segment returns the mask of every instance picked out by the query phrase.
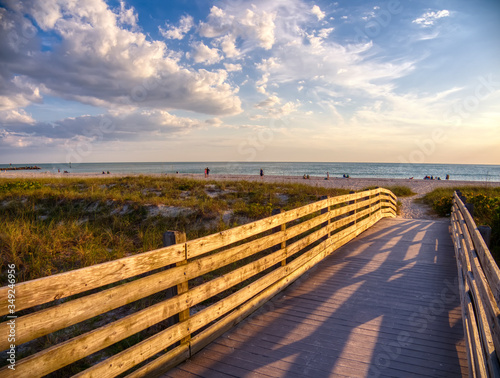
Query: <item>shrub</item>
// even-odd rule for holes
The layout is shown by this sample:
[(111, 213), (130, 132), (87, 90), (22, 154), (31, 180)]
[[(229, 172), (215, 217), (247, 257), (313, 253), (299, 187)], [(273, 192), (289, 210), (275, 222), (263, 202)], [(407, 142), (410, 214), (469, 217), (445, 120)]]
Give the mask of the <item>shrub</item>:
[(432, 207), (435, 212), (440, 216), (442, 217), (449, 216), (451, 212), (452, 202), (452, 197), (444, 196), (446, 197), (442, 197), (433, 203)]

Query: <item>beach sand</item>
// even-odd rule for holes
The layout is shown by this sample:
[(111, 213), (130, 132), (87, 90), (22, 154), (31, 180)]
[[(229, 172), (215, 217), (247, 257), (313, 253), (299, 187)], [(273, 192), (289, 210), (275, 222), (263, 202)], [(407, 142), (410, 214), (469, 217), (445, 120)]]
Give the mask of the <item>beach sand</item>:
[[(295, 183), (332, 188), (337, 188), (357, 190), (376, 186), (380, 187), (405, 186), (411, 188), (417, 195), (398, 199), (402, 202), (401, 217), (415, 219), (437, 219), (435, 215), (431, 214), (427, 206), (415, 202), (414, 200), (437, 188), (448, 188), (469, 186), (500, 187), (500, 182), (470, 181), (438, 180), (408, 179), (370, 178), (339, 178), (330, 176), (330, 180), (325, 180), (325, 177), (310, 177), (310, 179), (304, 179), (300, 176), (266, 176), (261, 177), (256, 175), (224, 175), (212, 174), (206, 179), (203, 174), (160, 174), (150, 173), (145, 176), (168, 177), (177, 177), (219, 181), (238, 180), (272, 183)], [(121, 173), (112, 173), (108, 174), (96, 173), (58, 173), (35, 171), (0, 171), (0, 178), (28, 178), (32, 179), (43, 178), (106, 178), (134, 176), (139, 176), (142, 174), (134, 173), (129, 174)]]

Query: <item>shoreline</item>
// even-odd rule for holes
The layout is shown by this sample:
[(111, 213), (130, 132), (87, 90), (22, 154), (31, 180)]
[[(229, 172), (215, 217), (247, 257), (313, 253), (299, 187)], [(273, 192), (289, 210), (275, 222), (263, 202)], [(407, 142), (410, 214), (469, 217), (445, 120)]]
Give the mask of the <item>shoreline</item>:
[(64, 173), (17, 171), (0, 171), (0, 178), (13, 179), (17, 178), (30, 179), (57, 178), (116, 178), (145, 176), (154, 177), (172, 177), (187, 178), (211, 181), (240, 181), (238, 180), (272, 183), (282, 183), (301, 184), (331, 188), (335, 188), (359, 190), (367, 187), (374, 186), (384, 187), (401, 185), (409, 187), (416, 193), (421, 195), (429, 192), (437, 188), (461, 187), (466, 186), (500, 187), (500, 182), (478, 181), (409, 179), (399, 178), (344, 178), (331, 176), (327, 181), (325, 177), (313, 176), (306, 180), (301, 176), (270, 176), (246, 175), (212, 174), (206, 178), (201, 174), (187, 174), (143, 173), (112, 173), (108, 174), (96, 173)]

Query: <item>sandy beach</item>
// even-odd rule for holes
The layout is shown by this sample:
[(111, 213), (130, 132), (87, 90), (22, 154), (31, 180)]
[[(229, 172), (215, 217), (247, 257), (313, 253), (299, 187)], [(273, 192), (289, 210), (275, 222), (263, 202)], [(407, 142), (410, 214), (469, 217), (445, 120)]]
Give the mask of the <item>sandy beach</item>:
[(380, 178), (342, 178), (330, 176), (329, 181), (322, 177), (311, 176), (310, 179), (304, 179), (300, 176), (278, 176), (236, 175), (211, 174), (206, 179), (203, 174), (160, 174), (150, 173), (146, 174), (132, 173), (112, 173), (108, 174), (96, 173), (56, 173), (40, 171), (0, 171), (0, 178), (28, 178), (32, 179), (43, 178), (105, 178), (135, 176), (145, 175), (150, 176), (177, 177), (212, 180), (218, 181), (231, 180), (241, 180), (272, 183), (299, 183), (308, 185), (357, 190), (372, 186), (376, 186), (385, 187), (397, 185), (403, 185), (409, 187), (417, 194), (424, 194), (438, 188), (465, 186), (483, 186), (496, 187), (500, 186), (500, 182), (472, 181), (442, 180), (404, 179)]
[[(233, 180), (241, 180), (271, 183), (297, 183), (316, 186), (357, 190), (375, 186), (386, 187), (399, 185), (411, 188), (417, 195), (398, 199), (402, 202), (401, 217), (419, 219), (436, 219), (435, 215), (431, 214), (425, 205), (415, 202), (414, 200), (437, 188), (442, 188), (472, 186), (500, 187), (500, 182), (472, 181), (438, 180), (410, 179), (372, 178), (340, 178), (331, 176), (327, 181), (324, 177), (310, 177), (310, 179), (304, 179), (300, 176), (266, 176), (261, 177), (256, 175), (229, 175), (211, 174), (206, 179), (203, 174), (160, 174), (150, 173), (144, 175), (151, 176), (191, 178), (195, 179), (220, 181)], [(142, 175), (137, 173), (112, 173), (108, 174), (96, 173), (57, 173), (38, 171), (0, 171), (0, 178), (27, 178), (31, 179), (44, 178), (113, 178)]]

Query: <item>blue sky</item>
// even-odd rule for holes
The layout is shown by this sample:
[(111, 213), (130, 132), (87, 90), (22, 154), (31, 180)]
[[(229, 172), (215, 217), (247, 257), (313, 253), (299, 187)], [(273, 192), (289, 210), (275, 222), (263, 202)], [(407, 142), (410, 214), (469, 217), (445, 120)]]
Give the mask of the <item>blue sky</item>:
[(324, 161), (500, 164), (500, 2), (492, 0), (416, 1), (314, 1), (292, 0), (260, 1), (209, 1), (195, 0), (115, 1), (91, 0), (80, 2), (59, 0), (29, 1), (0, 0), (0, 163), (25, 163), (126, 161)]

